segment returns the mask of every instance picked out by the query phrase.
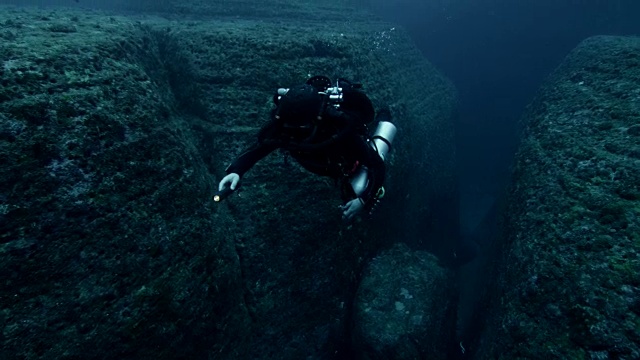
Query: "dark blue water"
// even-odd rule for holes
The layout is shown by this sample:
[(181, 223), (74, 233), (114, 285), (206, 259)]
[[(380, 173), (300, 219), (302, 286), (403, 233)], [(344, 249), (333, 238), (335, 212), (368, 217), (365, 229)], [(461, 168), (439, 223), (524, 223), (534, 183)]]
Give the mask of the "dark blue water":
[[(391, 1), (377, 4), (381, 16), (407, 27), (424, 55), (452, 80), (459, 92), (460, 102), (460, 116), (456, 123), (458, 160), (461, 191), (461, 245), (467, 243), (485, 245), (495, 237), (495, 224), (499, 213), (492, 206), (503, 194), (510, 179), (510, 167), (519, 143), (520, 118), (545, 79), (583, 39), (597, 35), (640, 35), (640, 0), (503, 0), (475, 0), (425, 1), (411, 0), (397, 6)], [(474, 332), (473, 312), (476, 293), (483, 285), (474, 270), (482, 255), (470, 269), (462, 272), (459, 312), (459, 333), (462, 339)]]
[[(580, 41), (592, 35), (621, 35), (640, 34), (640, 1), (631, 0), (420, 0), (378, 2), (372, 0), (373, 5), (379, 9), (382, 16), (409, 29), (417, 45), (429, 60), (448, 76), (458, 89), (461, 103), (460, 116), (456, 127), (463, 215), (477, 212), (476, 206), (486, 208), (487, 199), (498, 198), (508, 182), (511, 162), (518, 143), (518, 122), (526, 106), (534, 97), (538, 88), (549, 74)], [(476, 219), (462, 219), (463, 225)]]

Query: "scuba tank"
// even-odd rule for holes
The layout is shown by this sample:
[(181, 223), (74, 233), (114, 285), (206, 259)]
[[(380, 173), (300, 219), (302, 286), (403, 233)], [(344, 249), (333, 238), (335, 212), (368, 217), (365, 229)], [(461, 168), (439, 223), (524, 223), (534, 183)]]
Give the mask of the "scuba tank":
[[(384, 162), (386, 156), (389, 152), (397, 130), (396, 126), (392, 123), (388, 121), (380, 121), (372, 138), (368, 141), (370, 146), (375, 150)], [(366, 189), (369, 182), (367, 169), (365, 166), (361, 166), (351, 178), (350, 183), (356, 196), (360, 197)]]

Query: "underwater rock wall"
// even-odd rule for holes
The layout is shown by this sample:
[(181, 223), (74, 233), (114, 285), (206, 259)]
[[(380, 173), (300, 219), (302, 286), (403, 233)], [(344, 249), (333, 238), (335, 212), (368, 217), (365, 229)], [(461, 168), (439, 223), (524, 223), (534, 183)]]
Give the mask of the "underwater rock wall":
[[(150, 17), (129, 17), (63, 10), (2, 9), (0, 23), (0, 176), (0, 253), (2, 268), (0, 323), (4, 328), (1, 347), (7, 358), (131, 358), (140, 359), (211, 358), (312, 359), (347, 351), (351, 303), (366, 260), (382, 247), (418, 235), (429, 236), (429, 228), (416, 229), (421, 218), (437, 210), (429, 201), (436, 193), (454, 193), (453, 111), (456, 97), (451, 85), (427, 63), (402, 31), (372, 18), (331, 23), (249, 21), (244, 19), (172, 21)], [(347, 228), (340, 221), (338, 189), (331, 182), (309, 174), (276, 153), (264, 159), (246, 175), (240, 191), (217, 205), (209, 200), (226, 166), (251, 142), (267, 118), (276, 87), (297, 84), (315, 73), (361, 81), (377, 106), (390, 105), (400, 132), (388, 165), (387, 197), (373, 217)]]
[(0, 292), (1, 359), (201, 358), (205, 350), (230, 356), (241, 350), (245, 329), (250, 329), (248, 312), (244, 304), (239, 261), (231, 235), (217, 226), (224, 214), (216, 214), (209, 201), (213, 181), (195, 147), (190, 127), (173, 111), (175, 105), (164, 66), (148, 30), (128, 18), (61, 11), (7, 10), (0, 11), (0, 150)]
[(524, 117), (525, 132), (518, 154), (505, 219), (505, 236), (502, 245), (499, 271), (495, 290), (488, 300), (490, 311), (488, 326), (479, 346), (478, 359), (549, 358), (578, 359), (640, 359), (640, 46), (640, 38), (599, 36), (587, 39), (571, 52), (546, 83)]
[[(194, 57), (196, 79), (205, 104), (204, 117), (192, 120), (202, 136), (201, 149), (204, 158), (209, 157), (213, 173), (220, 179), (225, 167), (248, 146), (254, 142), (257, 131), (267, 121), (275, 89), (304, 82), (310, 75), (324, 74), (333, 78), (342, 77), (361, 82), (377, 107), (391, 106), (399, 131), (392, 154), (388, 160), (387, 194), (371, 220), (365, 219), (351, 227), (341, 224), (339, 190), (333, 182), (310, 174), (279, 152), (267, 156), (244, 176), (241, 190), (219, 206), (231, 215), (233, 221), (222, 225), (235, 235), (241, 262), (247, 302), (255, 322), (254, 355), (263, 358), (299, 358), (346, 351), (341, 347), (348, 347), (350, 306), (363, 266), (380, 247), (415, 236), (421, 224), (420, 220), (436, 210), (428, 199), (437, 191), (453, 193), (453, 148), (451, 114), (455, 105), (455, 95), (449, 83), (422, 59), (404, 33), (374, 19), (361, 21), (309, 24), (304, 21), (280, 23), (238, 21), (180, 29), (177, 35)], [(428, 238), (428, 228), (421, 233)]]
[(156, 14), (177, 19), (194, 18), (226, 17), (261, 20), (268, 19), (276, 19), (283, 22), (287, 21), (316, 23), (327, 20), (339, 20), (346, 21), (350, 19), (361, 21), (363, 16), (369, 16), (368, 12), (358, 9), (363, 7), (361, 0), (357, 0), (357, 6), (349, 5), (347, 0), (272, 0), (268, 1), (254, 0), (228, 0), (220, 1), (198, 0), (55, 0), (1, 0), (0, 5), (36, 6), (45, 8), (62, 7), (77, 9), (97, 9), (113, 11), (125, 11), (135, 13)]

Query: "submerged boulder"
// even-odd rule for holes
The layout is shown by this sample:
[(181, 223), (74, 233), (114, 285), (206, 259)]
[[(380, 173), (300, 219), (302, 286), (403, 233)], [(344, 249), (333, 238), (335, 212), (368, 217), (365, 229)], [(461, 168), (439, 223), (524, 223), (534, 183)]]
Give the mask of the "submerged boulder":
[(448, 351), (455, 342), (455, 316), (456, 300), (453, 273), (439, 265), (436, 257), (426, 252), (410, 250), (405, 244), (398, 244), (374, 258), (368, 266), (358, 290), (354, 306), (354, 348), (360, 359), (446, 359)]

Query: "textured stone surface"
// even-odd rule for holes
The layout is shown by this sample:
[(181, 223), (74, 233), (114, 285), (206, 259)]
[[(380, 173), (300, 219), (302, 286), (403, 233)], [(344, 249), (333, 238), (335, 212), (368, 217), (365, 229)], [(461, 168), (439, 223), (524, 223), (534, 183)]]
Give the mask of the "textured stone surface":
[(77, 0), (0, 0), (0, 4), (28, 6), (51, 7), (65, 7), (73, 9), (98, 9), (116, 11), (143, 12), (147, 14), (153, 13), (168, 17), (173, 17), (181, 19), (201, 17), (227, 17), (262, 20), (267, 19), (277, 19), (281, 21), (308, 22), (315, 23), (327, 20), (340, 20), (345, 21), (353, 18), (356, 22), (368, 15), (357, 8), (361, 8), (366, 4), (359, 0), (348, 1), (340, 0), (273, 0), (269, 1), (253, 0), (224, 0), (220, 1), (198, 0)]
[(354, 314), (354, 346), (359, 359), (446, 359), (448, 350), (455, 344), (455, 285), (452, 272), (440, 267), (435, 256), (421, 251), (413, 252), (405, 244), (398, 244), (374, 258), (368, 266), (357, 293)]
[(490, 302), (494, 307), (486, 334), (481, 343), (478, 359), (549, 358), (578, 359), (640, 359), (640, 116), (640, 39), (632, 37), (594, 37), (585, 40), (569, 55), (544, 86), (524, 118), (525, 134), (518, 154), (506, 218), (506, 238), (503, 243), (501, 276)]
[[(450, 84), (422, 59), (404, 33), (374, 19), (313, 23), (293, 19), (264, 21), (242, 19), (173, 21), (148, 17), (127, 17), (75, 11), (4, 9), (0, 14), (0, 174), (3, 180), (0, 186), (0, 324), (5, 358), (103, 358), (170, 359), (240, 358), (313, 359), (347, 351), (348, 311), (363, 265), (379, 246), (417, 233), (409, 220), (436, 210), (425, 205), (432, 194), (453, 192), (452, 113), (456, 98)], [(363, 82), (376, 105), (390, 104), (400, 129), (397, 143), (389, 162), (388, 194), (374, 221), (364, 220), (351, 228), (340, 223), (338, 190), (330, 182), (306, 173), (295, 164), (286, 164), (276, 152), (247, 173), (240, 192), (221, 204), (210, 204), (211, 194), (226, 165), (251, 143), (271, 108), (271, 96), (277, 87), (303, 82), (311, 73), (341, 76)], [(416, 202), (424, 205), (394, 222), (392, 217)]]
[[(395, 112), (399, 129), (398, 140), (388, 164), (387, 196), (375, 215), (375, 221), (366, 221), (348, 230), (340, 222), (338, 191), (331, 182), (306, 173), (293, 163), (285, 163), (278, 153), (264, 159), (245, 176), (242, 191), (221, 206), (229, 206), (238, 238), (250, 307), (255, 310), (259, 341), (252, 347), (257, 350), (267, 348), (292, 349), (293, 358), (308, 356), (329, 336), (344, 339), (347, 330), (341, 320), (347, 315), (345, 305), (349, 303), (364, 261), (383, 243), (417, 235), (417, 223), (432, 210), (429, 198), (435, 191), (452, 192), (453, 158), (450, 117), (454, 103), (450, 85), (428, 66), (403, 35), (383, 24), (369, 23), (340, 23), (319, 27), (302, 24), (291, 26), (238, 22), (227, 28), (220, 27), (218, 36), (201, 38), (196, 30), (187, 36), (202, 66), (201, 86), (211, 99), (207, 112), (216, 123), (202, 124), (202, 128), (209, 137), (204, 154), (218, 154), (214, 161), (217, 174), (254, 139), (255, 132), (267, 116), (275, 84), (286, 86), (304, 81), (309, 74), (326, 74), (332, 77), (342, 76), (362, 82), (376, 105), (389, 104)], [(214, 43), (219, 41), (224, 53), (216, 53)], [(247, 48), (253, 49), (251, 56), (244, 56)], [(328, 328), (328, 319), (335, 323), (334, 328)], [(424, 179), (431, 179), (426, 192)], [(225, 89), (236, 89), (232, 97)], [(447, 152), (441, 160), (437, 151)], [(268, 354), (276, 359), (281, 353)], [(415, 205), (415, 211), (406, 211)]]
[[(0, 84), (0, 202), (1, 312), (3, 358), (29, 359), (44, 358), (160, 358), (191, 357), (207, 349), (230, 354), (236, 340), (228, 336), (230, 322), (238, 341), (249, 319), (243, 302), (238, 257), (229, 234), (215, 225), (224, 215), (218, 215), (208, 202), (212, 179), (193, 145), (194, 138), (188, 125), (171, 110), (175, 103), (161, 59), (153, 52), (159, 45), (151, 40), (149, 30), (134, 24), (131, 20), (61, 12), (3, 11), (0, 23)], [(145, 46), (145, 51), (132, 51)]]

